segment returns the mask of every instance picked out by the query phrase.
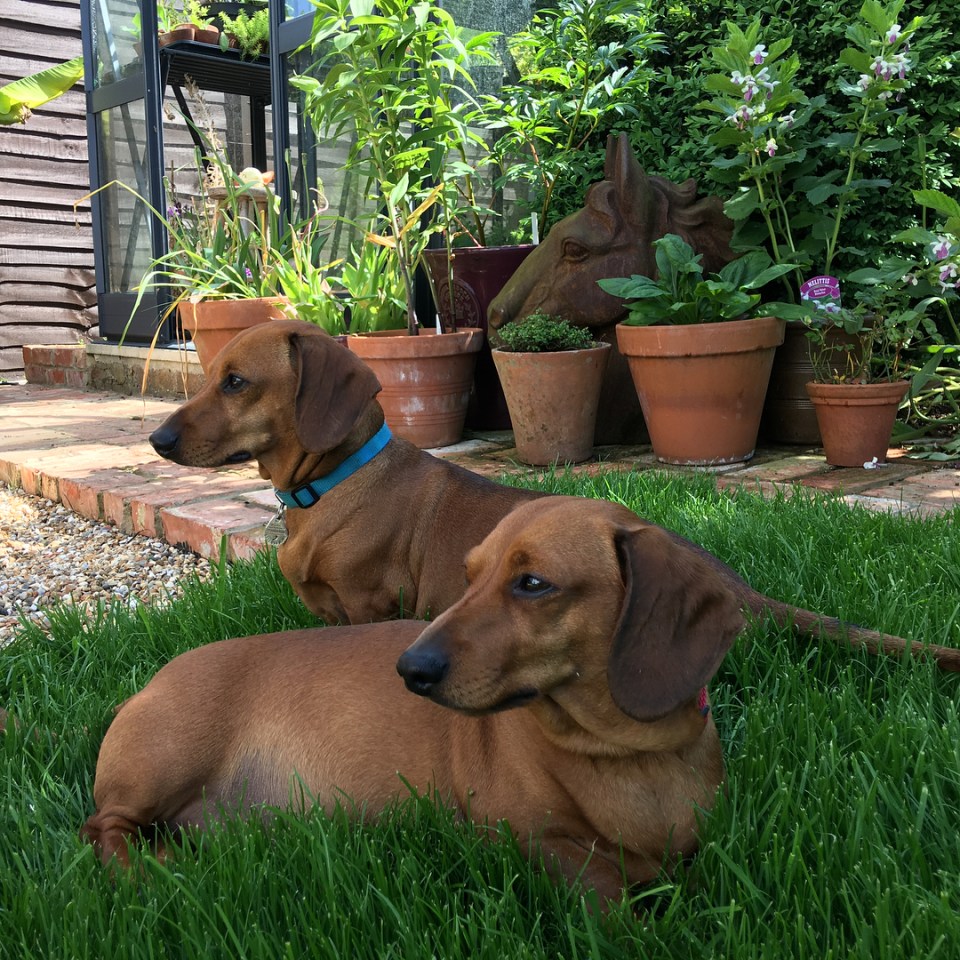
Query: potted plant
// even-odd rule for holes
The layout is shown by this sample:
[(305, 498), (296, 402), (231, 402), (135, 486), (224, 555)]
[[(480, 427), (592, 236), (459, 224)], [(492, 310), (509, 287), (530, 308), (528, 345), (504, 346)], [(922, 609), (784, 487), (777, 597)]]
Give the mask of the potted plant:
[(592, 455), (599, 394), (611, 344), (594, 341), (589, 329), (573, 325), (566, 319), (537, 312), (505, 328), (492, 355), (503, 387), (513, 426), (518, 459), (529, 464), (576, 463), (587, 459)]
[[(471, 57), (488, 57), (489, 34), (470, 35), (455, 24), (449, 13), (431, 3), (408, 0), (317, 0), (311, 41), (314, 63), (310, 74), (292, 78), (291, 83), (303, 92), (305, 112), (318, 132), (352, 142), (347, 165), (371, 185), (371, 200), (378, 208), (375, 227), (367, 231), (367, 239), (391, 251), (405, 291), (408, 336), (351, 336), (349, 345), (373, 367), (384, 388), (381, 397), (391, 429), (421, 446), (434, 447), (456, 442), (461, 435), (472, 384), (474, 361), (483, 341), (482, 329), (449, 330), (441, 319), (421, 324), (414, 299), (414, 276), (431, 237), (444, 229), (442, 199), (452, 173), (452, 159), (476, 138), (466, 121), (468, 88), (472, 82), (467, 67)], [(416, 392), (404, 397), (412, 385)]]
[[(763, 246), (776, 262), (793, 262), (797, 267), (785, 281), (785, 301), (799, 304), (803, 284), (812, 276), (833, 277), (834, 284), (846, 279), (847, 267), (859, 266), (863, 255), (857, 242), (844, 241), (844, 233), (860, 224), (855, 214), (864, 196), (890, 187), (881, 165), (909, 135), (906, 109), (901, 104), (924, 39), (917, 34), (925, 18), (918, 17), (899, 23), (904, 0), (884, 4), (868, 0), (846, 26), (847, 47), (841, 52), (834, 74), (845, 108), (822, 93), (809, 97), (802, 89), (817, 86), (800, 80), (802, 65), (787, 36), (773, 36), (758, 17), (743, 29), (729, 22), (727, 43), (711, 52), (713, 66), (721, 71), (706, 77), (705, 87), (712, 99), (702, 105), (719, 121), (707, 140), (721, 155), (712, 161), (716, 179), (729, 183), (732, 195), (724, 210), (736, 223), (735, 247)], [(764, 431), (775, 440), (814, 444), (818, 439), (815, 415), (803, 391), (811, 370), (804, 324), (793, 322), (776, 361)]]
[(250, 11), (241, 8), (235, 17), (224, 12), (219, 15), (222, 25), (220, 37), (220, 48), (238, 47), (242, 58), (255, 59), (265, 55), (268, 51), (270, 28), (268, 7), (264, 6)]
[(757, 250), (732, 261), (711, 277), (704, 277), (700, 256), (676, 234), (668, 234), (654, 242), (658, 279), (638, 275), (597, 281), (603, 290), (624, 300), (629, 315), (616, 327), (619, 350), (626, 355), (656, 456), (664, 462), (703, 465), (732, 463), (749, 459), (753, 455), (774, 352), (783, 339), (784, 321), (761, 310), (759, 289), (793, 269), (792, 264), (773, 264), (768, 254)]
[(196, 154), (199, 193), (178, 189), (173, 172), (166, 182), (168, 205), (165, 214), (157, 210), (129, 185), (115, 180), (98, 189), (119, 188), (127, 191), (164, 225), (168, 238), (169, 250), (153, 261), (138, 285), (133, 315), (148, 291), (161, 291), (169, 304), (160, 319), (159, 327), (175, 312), (183, 330), (190, 334), (203, 370), (231, 337), (252, 324), (296, 316), (299, 307), (305, 320), (317, 322), (330, 332), (337, 332), (339, 306), (332, 291), (324, 287), (321, 277), (330, 265), (320, 266), (323, 224), (321, 208), (299, 223), (281, 222), (278, 201), (270, 185), (273, 176), (249, 167), (238, 174), (213, 150), (205, 159)]
[(208, 44), (215, 45), (219, 43), (220, 30), (214, 23), (208, 6), (199, 0), (183, 0), (183, 17), (194, 29), (193, 41)]
[[(851, 308), (828, 303), (826, 319), (821, 301), (808, 304), (804, 320), (811, 345), (813, 379), (805, 385), (817, 416), (826, 460), (833, 466), (859, 467), (885, 462), (897, 413), (914, 379), (921, 385), (936, 375), (943, 339), (927, 311), (934, 303), (943, 307), (943, 314), (955, 342), (960, 342), (960, 334), (949, 306), (960, 282), (960, 206), (938, 191), (916, 191), (917, 200), (947, 215), (947, 221), (937, 233), (919, 226), (900, 233), (893, 240), (923, 242), (927, 256), (921, 261), (891, 257), (878, 268), (863, 268), (848, 275), (850, 280), (866, 285), (855, 294), (856, 305)], [(925, 343), (932, 346), (933, 354), (919, 371), (908, 362), (907, 350), (916, 354)], [(844, 331), (849, 343), (838, 343), (834, 330)], [(917, 301), (914, 290), (930, 294)]]

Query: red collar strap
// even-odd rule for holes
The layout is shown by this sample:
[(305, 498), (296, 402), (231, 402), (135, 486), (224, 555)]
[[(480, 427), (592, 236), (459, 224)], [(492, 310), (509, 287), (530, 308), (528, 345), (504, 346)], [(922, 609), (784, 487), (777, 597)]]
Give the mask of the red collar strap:
[(708, 696), (707, 689), (705, 686), (700, 689), (697, 700), (697, 708), (706, 724), (710, 710), (710, 705), (708, 701)]

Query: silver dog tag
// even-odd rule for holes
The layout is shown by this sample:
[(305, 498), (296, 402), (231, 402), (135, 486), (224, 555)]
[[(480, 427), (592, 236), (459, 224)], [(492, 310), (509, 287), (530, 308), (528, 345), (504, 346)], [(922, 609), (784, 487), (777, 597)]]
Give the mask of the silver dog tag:
[(278, 547), (285, 543), (288, 537), (288, 533), (285, 521), (285, 506), (281, 504), (275, 516), (266, 524), (264, 532), (264, 540), (267, 546), (274, 547)]

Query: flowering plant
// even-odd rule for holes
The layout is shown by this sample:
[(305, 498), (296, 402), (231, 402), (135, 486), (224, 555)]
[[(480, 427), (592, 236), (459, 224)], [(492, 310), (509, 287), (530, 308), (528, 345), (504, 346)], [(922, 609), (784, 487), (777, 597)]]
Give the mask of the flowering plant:
[[(712, 162), (720, 170), (728, 170), (739, 186), (736, 196), (725, 205), (725, 212), (741, 227), (756, 214), (763, 220), (766, 242), (776, 262), (797, 262), (796, 285), (811, 267), (829, 275), (841, 250), (840, 241), (841, 227), (863, 192), (889, 187), (890, 179), (863, 177), (862, 168), (900, 145), (894, 134), (906, 111), (898, 106), (915, 60), (910, 45), (924, 18), (915, 17), (906, 26), (897, 22), (904, 0), (883, 5), (873, 0), (866, 0), (859, 12), (859, 20), (848, 25), (845, 35), (850, 44), (839, 56), (838, 86), (849, 102), (845, 112), (830, 106), (823, 94), (810, 98), (795, 84), (801, 67), (797, 56), (789, 53), (790, 39), (763, 40), (760, 22), (755, 20), (745, 31), (730, 23), (728, 45), (713, 52), (713, 60), (725, 73), (710, 75), (704, 83), (714, 98), (703, 105), (722, 120), (709, 139), (712, 144), (733, 154)], [(810, 134), (814, 120), (829, 120), (831, 129), (824, 137)]]
[[(867, 267), (851, 272), (847, 280), (864, 285), (855, 295), (857, 306), (843, 309), (828, 304), (826, 311), (809, 304), (805, 319), (814, 348), (811, 352), (816, 379), (822, 382), (867, 382), (902, 377), (908, 368), (903, 354), (907, 347), (917, 347), (926, 340), (932, 356), (913, 376), (915, 391), (933, 377), (944, 352), (943, 339), (927, 310), (935, 304), (941, 307), (954, 343), (960, 345), (960, 331), (950, 308), (960, 289), (960, 204), (936, 190), (914, 191), (917, 202), (947, 217), (936, 232), (918, 225), (895, 235), (893, 241), (922, 244), (923, 257), (910, 259), (890, 256), (879, 267)], [(855, 339), (855, 347), (832, 335), (831, 324)]]

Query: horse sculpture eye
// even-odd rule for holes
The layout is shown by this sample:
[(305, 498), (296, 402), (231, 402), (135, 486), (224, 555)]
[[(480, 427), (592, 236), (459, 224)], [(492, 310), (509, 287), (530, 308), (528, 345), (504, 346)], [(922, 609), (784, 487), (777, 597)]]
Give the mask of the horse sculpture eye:
[(564, 260), (570, 262), (581, 262), (585, 260), (590, 256), (590, 252), (585, 246), (578, 242), (569, 239), (564, 242), (562, 249), (562, 255)]

